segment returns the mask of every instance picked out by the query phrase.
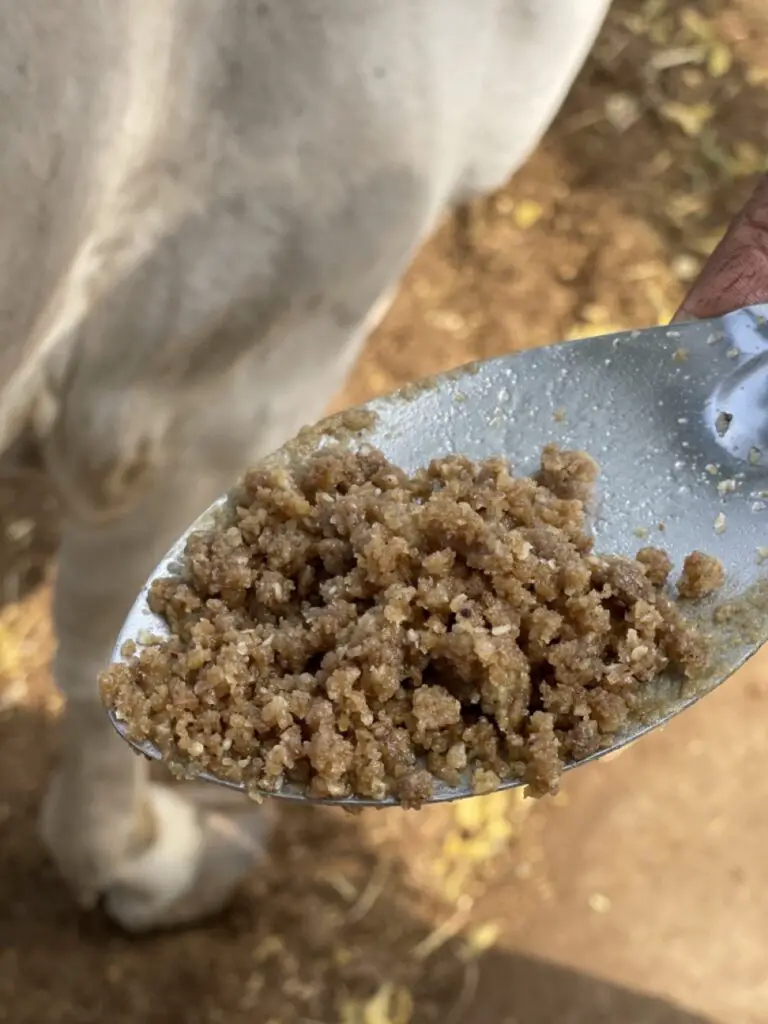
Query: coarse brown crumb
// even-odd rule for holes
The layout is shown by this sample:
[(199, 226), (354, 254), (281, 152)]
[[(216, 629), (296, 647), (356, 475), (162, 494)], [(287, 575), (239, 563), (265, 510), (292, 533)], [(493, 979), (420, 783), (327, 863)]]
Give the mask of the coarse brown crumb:
[(652, 547), (645, 547), (638, 551), (635, 557), (645, 567), (646, 575), (653, 585), (657, 587), (663, 587), (666, 583), (672, 568), (672, 563), (667, 553), (660, 549)]
[[(409, 477), (376, 450), (323, 449), (296, 470), (257, 468), (248, 472), (216, 526), (190, 536), (182, 576), (154, 580), (149, 606), (169, 624), (171, 637), (133, 652), (101, 676), (102, 693), (135, 738), (152, 740), (166, 758), (262, 792), (276, 792), (290, 782), (319, 797), (392, 797), (415, 807), (430, 797), (436, 779), (455, 786), (468, 775), (476, 792), (487, 792), (508, 779), (524, 780), (533, 796), (555, 791), (564, 764), (594, 754), (624, 726), (648, 684), (668, 666), (694, 676), (706, 663), (705, 645), (660, 589), (669, 571), (669, 558), (657, 549), (644, 549), (636, 559), (592, 554), (584, 513), (598, 469), (589, 455), (546, 447), (535, 478), (514, 477), (503, 458), (474, 463), (459, 456), (440, 459)], [(685, 594), (705, 567), (698, 553), (687, 560)]]
[(690, 599), (699, 599), (707, 596), (717, 590), (723, 585), (725, 576), (723, 567), (719, 560), (713, 556), (695, 550), (685, 558), (680, 578), (677, 585), (679, 597)]

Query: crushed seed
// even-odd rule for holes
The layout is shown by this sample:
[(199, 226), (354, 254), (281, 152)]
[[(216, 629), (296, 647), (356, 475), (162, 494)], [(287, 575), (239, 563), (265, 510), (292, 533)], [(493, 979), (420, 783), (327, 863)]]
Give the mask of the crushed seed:
[(719, 560), (712, 556), (695, 550), (685, 558), (681, 575), (678, 581), (677, 590), (680, 597), (688, 599), (700, 599), (709, 595), (722, 587), (725, 577), (723, 567)]
[(167, 622), (172, 635), (158, 644), (132, 652), (101, 676), (101, 692), (135, 739), (150, 739), (166, 759), (243, 785), (254, 794), (277, 792), (290, 782), (316, 797), (390, 797), (414, 807), (429, 799), (436, 779), (457, 786), (468, 776), (476, 792), (489, 792), (508, 779), (524, 781), (532, 795), (555, 793), (564, 765), (595, 753), (626, 725), (649, 684), (668, 667), (693, 677), (707, 665), (706, 644), (660, 589), (671, 567), (665, 552), (645, 548), (636, 559), (594, 554), (585, 527), (585, 504), (592, 494), (598, 467), (588, 455), (546, 446), (535, 478), (514, 477), (504, 459), (444, 458), (409, 476), (376, 451), (321, 450), (294, 472), (262, 467), (248, 471), (215, 526), (189, 536), (181, 575), (155, 579), (149, 595), (150, 608)]
[(730, 478), (718, 482), (717, 487), (718, 492), (722, 495), (736, 491), (736, 483), (735, 479)]

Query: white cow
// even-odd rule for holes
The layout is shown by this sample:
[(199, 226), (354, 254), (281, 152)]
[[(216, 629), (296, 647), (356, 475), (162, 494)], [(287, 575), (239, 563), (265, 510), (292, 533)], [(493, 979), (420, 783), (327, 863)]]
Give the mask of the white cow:
[(449, 207), (502, 185), (530, 152), (554, 116), (592, 44), (610, 0), (0, 0), (0, 318), (0, 447), (24, 437), (34, 445), (67, 510), (54, 603), (58, 645), (54, 677), (66, 699), (62, 753), (43, 806), (42, 833), (52, 856), (84, 906), (100, 900), (122, 925), (135, 931), (189, 920), (220, 907), (261, 854), (266, 819), (222, 806), (220, 794), (150, 783), (147, 766), (112, 733), (95, 687), (128, 606), (161, 554), (198, 512), (248, 464), (321, 414), (419, 245)]

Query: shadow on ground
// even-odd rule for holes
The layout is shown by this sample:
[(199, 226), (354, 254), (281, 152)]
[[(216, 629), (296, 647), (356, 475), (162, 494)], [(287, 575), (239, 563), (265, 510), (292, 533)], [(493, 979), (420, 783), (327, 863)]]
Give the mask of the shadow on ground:
[(0, 1019), (17, 1024), (54, 1024), (95, 1022), (152, 1024), (269, 1021), (291, 1024), (407, 1024), (411, 1021), (462, 1024), (705, 1024), (704, 1019), (657, 1000), (557, 966), (499, 949), (474, 954), (464, 942), (452, 937), (424, 956), (435, 931), (415, 910), (423, 904), (422, 896), (409, 887), (399, 864), (393, 864), (386, 885), (372, 906), (361, 906), (360, 895), (376, 870), (379, 854), (368, 847), (357, 821), (326, 812), (294, 812), (284, 815), (275, 844), (275, 860), (241, 897), (233, 909), (204, 928), (141, 939), (127, 938), (99, 914), (79, 914), (46, 858), (34, 831), (39, 792), (54, 743), (52, 724), (42, 713), (20, 712), (0, 723)]

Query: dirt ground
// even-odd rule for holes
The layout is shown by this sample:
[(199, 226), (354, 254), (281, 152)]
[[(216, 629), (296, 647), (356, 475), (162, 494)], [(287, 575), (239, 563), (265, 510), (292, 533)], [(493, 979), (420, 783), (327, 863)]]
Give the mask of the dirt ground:
[[(513, 793), (417, 813), (373, 812), (354, 818), (330, 811), (284, 813), (272, 861), (249, 885), (231, 911), (205, 927), (141, 940), (126, 938), (99, 915), (78, 914), (38, 843), (34, 819), (54, 741), (58, 700), (49, 684), (48, 572), (56, 535), (55, 508), (16, 480), (0, 480), (2, 579), (0, 623), (0, 1021), (15, 1024), (487, 1024), (768, 1024), (768, 731), (760, 715), (768, 698), (768, 658), (756, 659), (734, 680), (675, 722), (615, 758), (572, 773), (559, 796), (532, 806)], [(502, 192), (447, 224), (418, 257), (391, 312), (370, 343), (338, 405), (354, 403), (413, 378), (475, 358), (582, 334), (662, 322), (671, 316), (688, 282), (746, 196), (768, 153), (768, 14), (763, 0), (714, 0), (687, 5), (661, 0), (620, 0), (557, 123), (523, 171)]]

